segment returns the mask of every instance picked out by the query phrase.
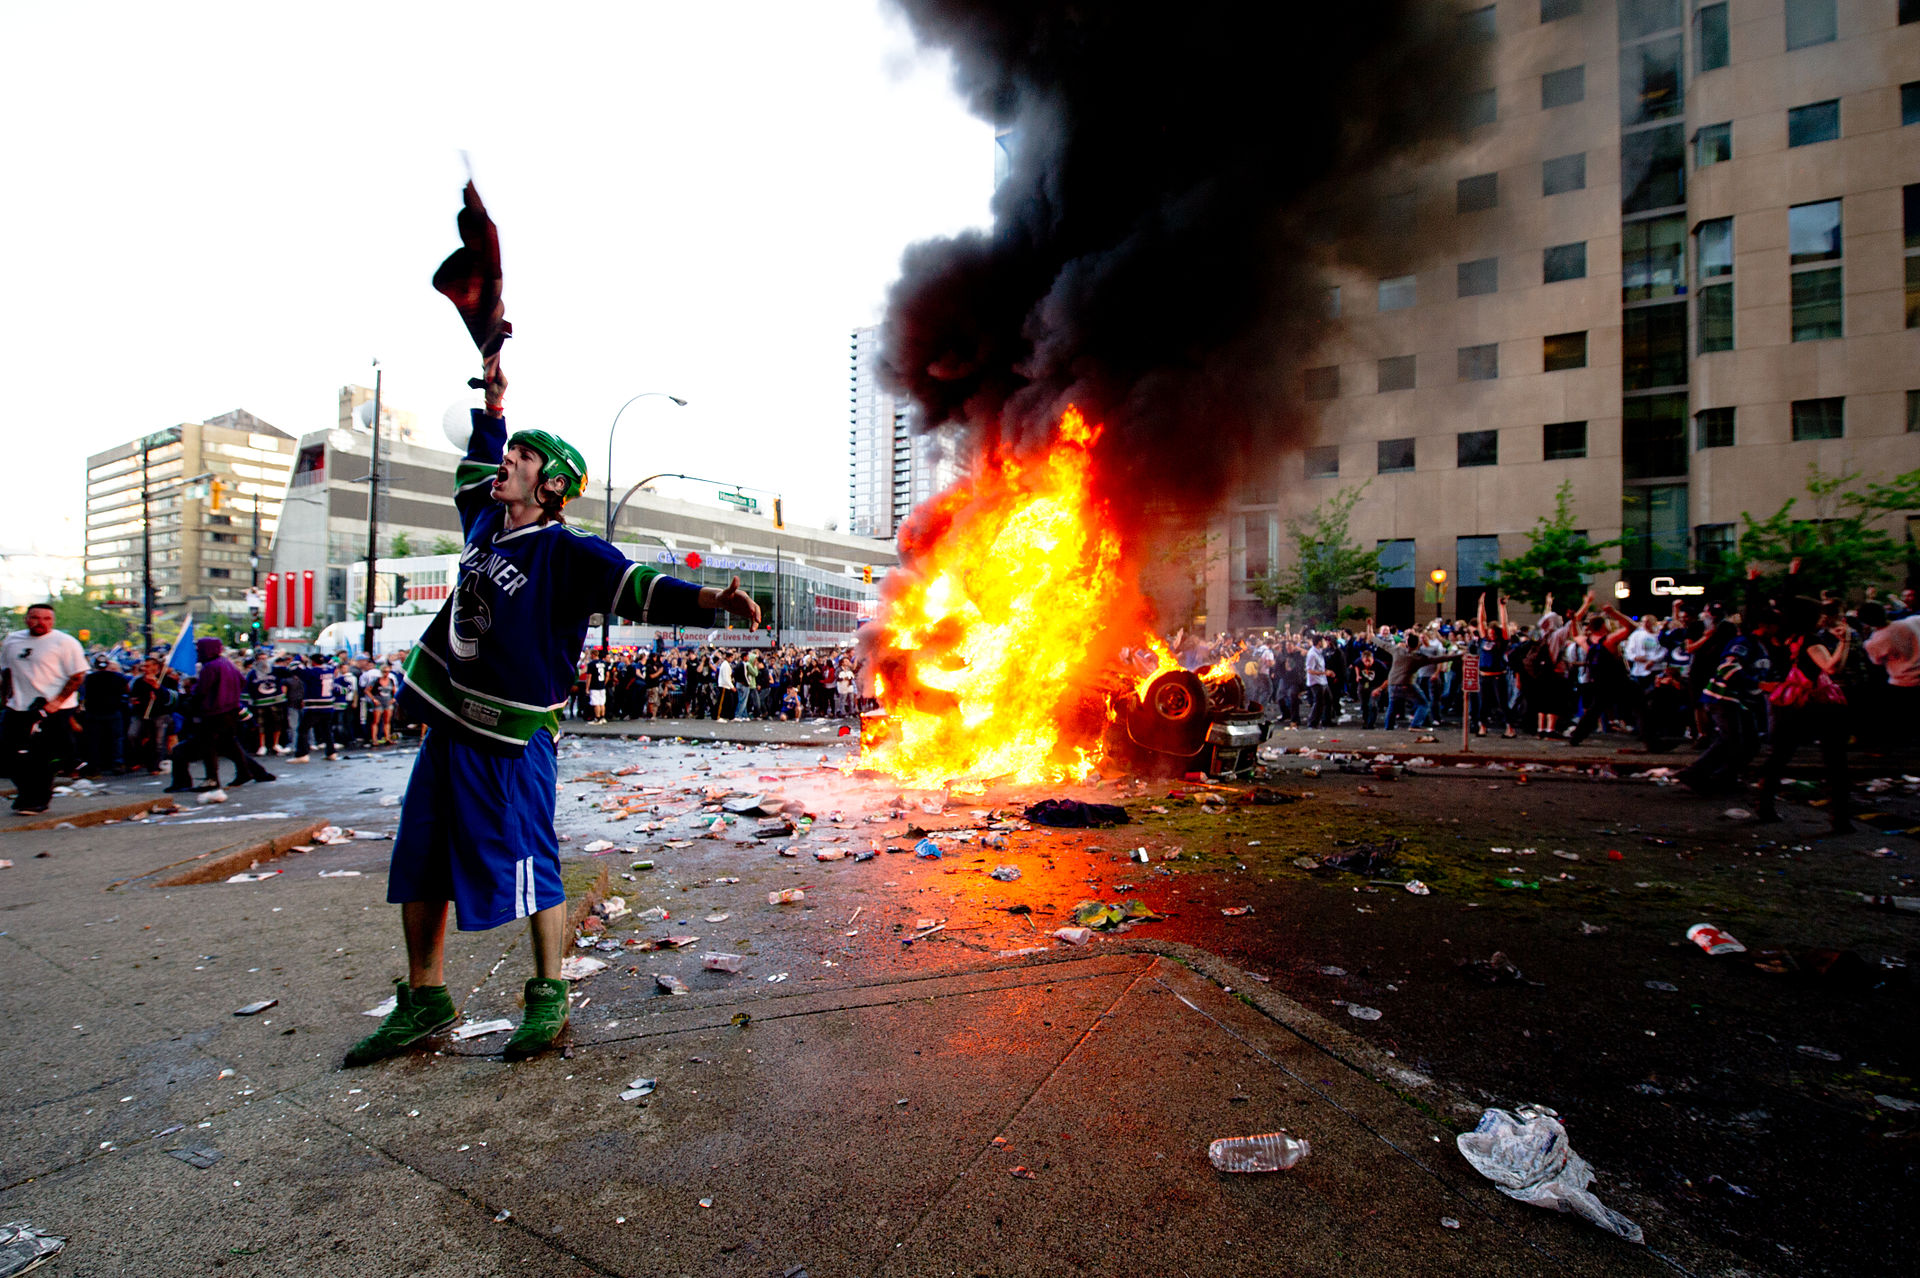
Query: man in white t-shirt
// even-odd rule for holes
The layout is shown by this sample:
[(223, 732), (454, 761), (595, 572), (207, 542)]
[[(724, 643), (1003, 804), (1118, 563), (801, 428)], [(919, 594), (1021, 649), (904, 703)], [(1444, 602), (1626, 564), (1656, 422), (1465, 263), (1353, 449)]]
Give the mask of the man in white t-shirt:
[(55, 613), (51, 604), (35, 604), (27, 610), (27, 629), (10, 632), (0, 644), (0, 693), (5, 696), (6, 716), (0, 727), (0, 747), (15, 783), (14, 812), (20, 816), (44, 813), (50, 803), (55, 760), (70, 748), (69, 716), (88, 668), (83, 646), (71, 636), (54, 629)]

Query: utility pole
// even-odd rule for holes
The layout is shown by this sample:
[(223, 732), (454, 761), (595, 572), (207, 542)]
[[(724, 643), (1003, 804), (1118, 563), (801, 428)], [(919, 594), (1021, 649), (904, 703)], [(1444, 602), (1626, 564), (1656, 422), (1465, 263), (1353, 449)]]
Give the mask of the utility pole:
[(142, 481), (141, 490), (142, 566), (142, 594), (141, 599), (143, 646), (141, 655), (143, 659), (151, 652), (153, 644), (152, 635), (153, 594), (152, 585), (149, 461), (152, 435), (142, 441), (141, 465)]
[(377, 505), (380, 488), (381, 439), (380, 420), (382, 377), (379, 361), (375, 358), (376, 382), (372, 423), (372, 438), (371, 465), (369, 477), (368, 542), (366, 561), (366, 580), (363, 625), (363, 656), (372, 657), (374, 646), (378, 517)]

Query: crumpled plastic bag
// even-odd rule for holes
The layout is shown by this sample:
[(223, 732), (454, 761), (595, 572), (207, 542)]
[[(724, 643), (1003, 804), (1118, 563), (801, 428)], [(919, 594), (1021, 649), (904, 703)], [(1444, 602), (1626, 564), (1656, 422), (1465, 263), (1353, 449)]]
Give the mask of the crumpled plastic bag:
[(1024, 812), (1025, 817), (1034, 823), (1059, 828), (1084, 828), (1114, 826), (1128, 823), (1130, 819), (1126, 810), (1118, 805), (1091, 803), (1070, 799), (1047, 799), (1030, 806)]
[(1632, 1221), (1602, 1204), (1587, 1188), (1594, 1176), (1589, 1165), (1571, 1150), (1564, 1127), (1551, 1112), (1525, 1108), (1519, 1117), (1501, 1108), (1486, 1109), (1474, 1131), (1456, 1137), (1457, 1148), (1475, 1170), (1496, 1184), (1500, 1191), (1519, 1201), (1575, 1213), (1631, 1242), (1643, 1245), (1642, 1229)]
[(26, 1222), (10, 1222), (0, 1226), (0, 1274), (9, 1275), (20, 1274), (37, 1267), (64, 1249), (67, 1239), (36, 1228)]

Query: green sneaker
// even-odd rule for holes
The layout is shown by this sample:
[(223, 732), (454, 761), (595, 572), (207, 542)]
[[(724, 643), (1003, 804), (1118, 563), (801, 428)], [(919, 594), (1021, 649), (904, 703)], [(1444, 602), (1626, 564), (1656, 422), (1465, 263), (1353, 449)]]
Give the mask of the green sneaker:
[(346, 1055), (344, 1063), (347, 1067), (369, 1064), (397, 1054), (429, 1037), (443, 1032), (453, 1025), (458, 1014), (445, 985), (412, 988), (405, 979), (395, 979), (396, 1005), (375, 1032), (355, 1044)]
[(518, 1061), (538, 1054), (552, 1047), (566, 1026), (569, 1012), (568, 993), (569, 987), (567, 981), (535, 977), (528, 980), (524, 988), (526, 1010), (523, 1021), (506, 1046), (504, 1055), (507, 1061)]

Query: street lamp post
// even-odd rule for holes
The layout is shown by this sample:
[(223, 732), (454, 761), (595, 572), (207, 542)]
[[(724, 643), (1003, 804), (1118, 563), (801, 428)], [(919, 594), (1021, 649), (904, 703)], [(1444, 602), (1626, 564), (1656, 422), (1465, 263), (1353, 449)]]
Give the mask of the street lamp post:
[(1437, 567), (1430, 571), (1429, 576), (1436, 604), (1436, 624), (1441, 620), (1444, 607), (1444, 590), (1449, 575), (1446, 569)]
[[(631, 404), (642, 398), (655, 397), (667, 398), (680, 407), (687, 406), (688, 400), (663, 392), (643, 392), (632, 397), (619, 407), (610, 425), (607, 455), (607, 467), (604, 480), (605, 526), (605, 538), (609, 543), (613, 543), (617, 511), (612, 498), (612, 474), (614, 434), (621, 416)], [(609, 655), (610, 616), (603, 612), (600, 642), (600, 651), (603, 659)]]
[(378, 519), (378, 500), (380, 488), (381, 440), (380, 419), (382, 383), (382, 371), (377, 358), (372, 362), (376, 372), (376, 384), (373, 403), (371, 457), (368, 498), (368, 542), (366, 562), (366, 584), (363, 617), (363, 656), (373, 656), (374, 645)]

